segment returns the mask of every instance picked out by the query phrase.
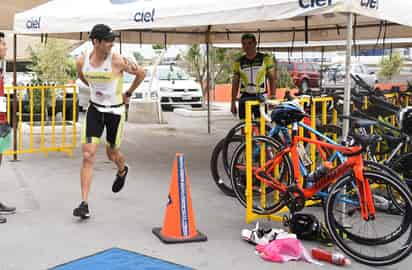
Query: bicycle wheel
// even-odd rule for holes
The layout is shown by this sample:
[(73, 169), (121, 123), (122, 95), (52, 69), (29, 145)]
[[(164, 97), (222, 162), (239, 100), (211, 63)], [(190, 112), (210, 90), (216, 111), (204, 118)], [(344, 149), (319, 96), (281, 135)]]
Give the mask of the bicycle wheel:
[[(218, 142), (213, 151), (211, 156), (210, 167), (212, 176), (215, 183), (220, 190), (225, 194), (232, 197), (235, 197), (235, 194), (233, 190), (230, 177), (228, 172), (224, 166), (222, 150), (225, 142), (225, 138), (224, 138)], [(232, 154), (237, 146), (241, 144), (242, 140), (241, 136), (234, 136), (231, 141), (231, 142), (228, 146), (228, 155), (232, 158)]]
[[(412, 249), (412, 230), (411, 226), (412, 210), (412, 196), (410, 192), (402, 183), (391, 178), (382, 173), (371, 171), (365, 171), (364, 176), (368, 181), (374, 197), (379, 194), (379, 196), (385, 196), (383, 192), (389, 189), (396, 190), (403, 202), (404, 211), (395, 215), (382, 211), (376, 207), (376, 216), (366, 221), (361, 217), (356, 180), (353, 175), (348, 174), (340, 178), (333, 186), (326, 203), (325, 212), (325, 221), (330, 234), (332, 238), (341, 249), (348, 255), (354, 259), (362, 263), (374, 266), (380, 266), (393, 264), (403, 259), (408, 256)], [(374, 199), (376, 205), (376, 199)]]
[[(240, 122), (231, 129), (226, 136), (222, 147), (222, 151), (223, 161), (224, 167), (230, 178), (230, 163), (232, 159), (232, 157), (230, 154), (230, 149), (229, 145), (233, 143), (232, 141), (233, 139), (236, 143), (237, 142), (237, 138), (242, 138), (240, 139), (244, 140), (244, 132), (246, 123), (244, 122)], [(252, 131), (253, 136), (258, 136), (260, 131), (260, 122), (258, 121), (252, 121)], [(270, 131), (271, 127), (266, 123), (266, 135)]]
[(412, 179), (412, 154), (410, 151), (409, 153), (403, 154), (401, 155), (390, 163), (389, 166), (390, 167), (400, 174), (404, 180), (408, 179)]
[[(385, 183), (375, 176), (377, 175), (382, 175), (382, 171), (377, 172), (375, 171), (369, 171), (366, 173), (375, 173), (374, 177), (369, 177), (368, 179), (372, 194), (376, 211), (390, 215), (404, 216), (407, 208), (407, 200), (398, 193), (398, 191), (393, 188), (395, 186)], [(389, 243), (403, 234), (406, 227), (398, 226), (400, 227), (394, 227), (393, 231), (383, 236), (373, 238), (369, 237), (364, 237), (364, 235), (357, 235), (346, 229), (344, 224), (337, 223), (340, 229), (348, 238), (367, 245), (376, 245)], [(347, 187), (346, 192), (340, 199), (340, 203), (344, 202), (352, 207), (351, 208), (348, 213), (352, 215), (359, 211), (358, 191), (355, 183), (353, 179), (352, 186)], [(395, 207), (393, 202), (388, 192), (396, 192), (399, 205), (402, 205), (402, 210)], [(408, 190), (400, 181), (385, 174), (385, 176), (403, 186), (403, 189)], [(348, 176), (353, 178), (352, 174)], [(404, 225), (404, 223), (400, 223), (400, 225)]]
[[(261, 188), (261, 183), (252, 172), (253, 207), (253, 211), (258, 214), (272, 214), (280, 210), (285, 205), (278, 191), (268, 186), (264, 189)], [(241, 204), (246, 208), (246, 144), (244, 141), (236, 150), (233, 156), (231, 164), (231, 174), (232, 186), (236, 196)], [(252, 149), (252, 164), (253, 168), (260, 168), (260, 151), (261, 147), (265, 146), (266, 158), (266, 164), (274, 159), (279, 152), (284, 148), (283, 144), (269, 137), (259, 137), (259, 136), (252, 139), (253, 144)], [(274, 176), (279, 181), (288, 186), (293, 180), (293, 168), (292, 163), (288, 155), (284, 155), (280, 163), (271, 171), (265, 171), (266, 174)]]

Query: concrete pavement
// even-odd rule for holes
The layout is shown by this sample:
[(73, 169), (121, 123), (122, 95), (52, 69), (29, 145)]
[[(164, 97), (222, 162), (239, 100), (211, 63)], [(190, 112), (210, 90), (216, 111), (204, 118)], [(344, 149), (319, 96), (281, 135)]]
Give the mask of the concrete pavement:
[[(22, 155), (20, 162), (9, 162), (7, 157), (0, 171), (0, 200), (18, 207), (17, 215), (9, 216), (8, 223), (0, 226), (0, 270), (31, 270), (44, 269), (113, 247), (123, 248), (199, 269), (231, 269), (244, 270), (257, 269), (261, 270), (278, 269), (317, 269), (321, 267), (302, 262), (293, 262), (282, 264), (269, 263), (264, 261), (254, 254), (254, 247), (240, 240), (240, 232), (242, 228), (254, 226), (244, 224), (244, 210), (236, 199), (224, 196), (213, 183), (209, 169), (210, 156), (214, 146), (217, 142), (236, 121), (230, 118), (220, 118), (213, 122), (213, 135), (207, 135), (207, 118), (187, 118), (169, 112), (166, 116), (168, 125), (157, 125), (127, 124), (122, 149), (130, 166), (130, 170), (125, 188), (118, 194), (112, 194), (111, 187), (115, 172), (115, 167), (107, 161), (102, 144), (98, 153), (90, 200), (91, 218), (85, 222), (72, 217), (72, 211), (80, 202), (79, 168), (81, 163), (80, 147), (76, 149), (74, 157), (70, 158), (62, 153), (53, 153), (46, 157), (41, 154)], [(162, 226), (174, 157), (176, 152), (184, 153), (188, 172), (197, 228), (208, 236), (208, 242), (173, 245), (164, 245), (151, 232), (153, 227)], [(408, 269), (412, 261), (412, 256), (401, 263), (386, 269)], [(348, 269), (371, 269), (366, 266), (354, 263)], [(307, 248), (318, 245), (315, 243), (304, 242)], [(270, 225), (281, 227), (280, 223), (270, 223)], [(327, 265), (327, 269), (336, 267)]]

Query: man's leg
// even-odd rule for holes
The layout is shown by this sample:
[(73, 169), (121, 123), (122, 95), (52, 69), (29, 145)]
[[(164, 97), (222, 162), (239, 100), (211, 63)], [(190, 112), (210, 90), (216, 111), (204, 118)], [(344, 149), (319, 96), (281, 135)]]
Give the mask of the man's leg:
[(88, 197), (92, 180), (94, 163), (95, 163), (95, 158), (98, 144), (89, 143), (87, 144), (83, 144), (82, 148), (83, 156), (82, 166), (80, 172), (81, 191), (82, 201), (78, 207), (73, 210), (73, 215), (84, 219), (90, 217), (90, 213), (88, 205)]
[(125, 159), (123, 155), (120, 151), (119, 149), (113, 149), (109, 146), (106, 146), (106, 151), (108, 159), (114, 163), (117, 167), (119, 176), (123, 176), (125, 172)]
[(107, 136), (106, 152), (108, 157), (112, 162), (116, 164), (118, 171), (114, 182), (112, 187), (112, 191), (116, 193), (120, 191), (123, 187), (125, 182), (128, 171), (128, 167), (125, 163), (125, 159), (123, 155), (119, 150), (123, 133), (125, 118), (125, 114), (119, 115), (110, 114), (105, 114), (105, 120)]
[[(16, 211), (16, 207), (7, 206), (1, 202), (0, 203), (0, 224), (2, 223), (6, 223), (7, 221), (7, 219), (6, 218), (1, 215), (3, 214), (14, 214)], [(0, 154), (0, 165), (1, 167), (2, 158), (3, 156), (1, 152)]]
[(82, 201), (78, 207), (73, 210), (73, 215), (78, 217), (85, 218), (89, 218), (88, 197), (92, 180), (94, 163), (95, 163), (97, 149), (99, 144), (99, 140), (103, 131), (104, 125), (103, 127), (102, 114), (98, 110), (91, 105), (88, 109), (83, 126), (82, 143), (82, 152), (83, 156), (82, 165), (80, 172), (80, 176), (81, 190)]
[(88, 197), (92, 180), (94, 163), (95, 163), (97, 149), (98, 145), (90, 143), (91, 144), (84, 144), (82, 148), (83, 155), (83, 159), (82, 164), (80, 175), (81, 183), (81, 187), (82, 199), (84, 202), (88, 202)]

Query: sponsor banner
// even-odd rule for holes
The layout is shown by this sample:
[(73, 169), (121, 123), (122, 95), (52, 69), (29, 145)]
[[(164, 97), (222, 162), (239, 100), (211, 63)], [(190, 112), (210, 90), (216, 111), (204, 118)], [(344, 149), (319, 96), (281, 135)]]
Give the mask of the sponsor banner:
[(371, 9), (377, 9), (375, 10), (379, 9), (379, 0), (360, 0), (360, 5), (363, 7)]
[(330, 6), (333, 4), (334, 0), (298, 0), (299, 4), (300, 7), (304, 9), (317, 8), (325, 7)]
[(38, 17), (33, 17), (27, 20), (25, 25), (26, 27), (26, 29), (33, 30), (35, 30), (40, 29), (41, 25), (41, 18), (40, 16)]

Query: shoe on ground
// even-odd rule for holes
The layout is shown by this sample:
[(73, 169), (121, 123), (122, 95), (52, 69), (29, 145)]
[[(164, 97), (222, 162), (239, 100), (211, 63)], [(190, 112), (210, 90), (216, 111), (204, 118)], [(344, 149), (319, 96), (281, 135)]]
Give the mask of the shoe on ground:
[(284, 230), (268, 229), (264, 229), (259, 227), (258, 221), (255, 228), (251, 230), (247, 229), (243, 229), (241, 233), (241, 238), (246, 241), (252, 244), (259, 245), (264, 245), (268, 244), (272, 241), (275, 240), (278, 234), (277, 232), (283, 231)]
[(7, 221), (8, 220), (4, 217), (0, 215), (0, 224), (6, 223)]
[(79, 217), (83, 219), (86, 219), (90, 217), (90, 213), (89, 208), (87, 203), (83, 201), (78, 207), (73, 210), (73, 214), (75, 217)]
[(7, 206), (0, 202), (0, 214), (14, 214), (16, 210), (16, 207)]
[(112, 190), (115, 194), (116, 193), (120, 191), (121, 191), (125, 183), (126, 178), (128, 173), (128, 166), (125, 165), (123, 172), (124, 172), (123, 176), (120, 176), (118, 171), (117, 175), (116, 173), (116, 178), (112, 186)]

